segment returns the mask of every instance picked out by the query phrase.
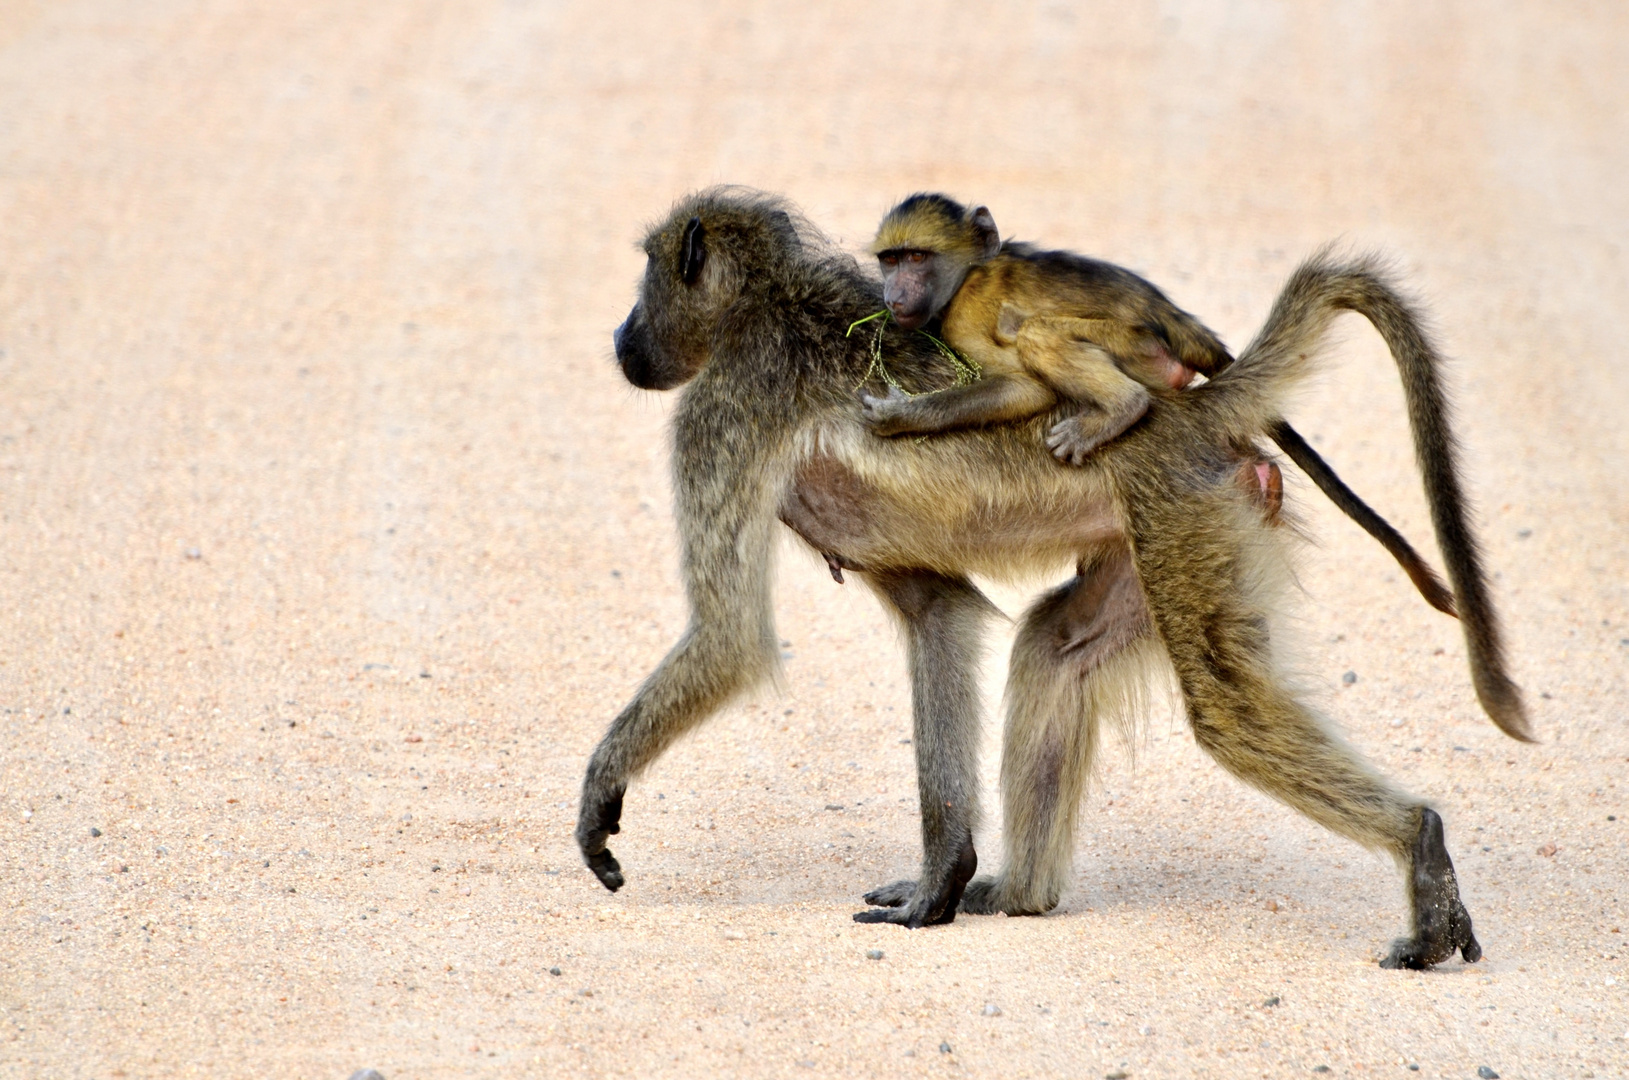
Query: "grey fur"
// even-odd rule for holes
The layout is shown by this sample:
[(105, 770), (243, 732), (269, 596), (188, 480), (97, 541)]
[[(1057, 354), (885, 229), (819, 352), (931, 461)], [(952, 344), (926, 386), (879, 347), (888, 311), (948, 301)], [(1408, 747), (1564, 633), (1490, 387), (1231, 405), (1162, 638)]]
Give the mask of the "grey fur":
[[(1231, 772), (1349, 838), (1396, 856), (1409, 880), (1412, 928), (1386, 959), (1393, 967), (1435, 964), (1456, 950), (1478, 955), (1434, 813), (1393, 788), (1329, 732), (1279, 675), (1271, 629), (1286, 574), (1286, 530), (1273, 529), (1234, 478), (1251, 440), (1277, 418), (1286, 386), (1310, 372), (1319, 338), (1336, 311), (1349, 306), (1379, 320), (1410, 385), (1410, 405), (1429, 415), (1441, 395), (1415, 368), (1436, 363), (1410, 312), (1369, 269), (1318, 262), (1292, 280), (1257, 343), (1204, 387), (1160, 394), (1145, 422), (1074, 469), (1058, 465), (1037, 437), (1054, 418), (918, 440), (882, 440), (866, 434), (852, 390), (872, 375), (867, 341), (844, 336), (847, 325), (878, 308), (878, 284), (831, 250), (781, 201), (753, 193), (712, 190), (684, 199), (646, 241), (649, 262), (639, 302), (617, 334), (619, 361), (636, 384), (660, 389), (689, 382), (674, 420), (674, 471), (691, 625), (594, 750), (585, 778), (577, 837), (587, 863), (612, 890), (624, 879), (605, 842), (618, 827), (622, 794), (630, 780), (677, 736), (774, 671), (776, 653), (769, 589), (771, 535), (777, 514), (836, 564), (862, 575), (903, 623), (911, 658), (924, 847), (921, 876), (872, 894), (885, 907), (856, 917), (918, 926), (952, 919), (956, 910), (1034, 913), (1053, 907), (1069, 879), (1072, 827), (1103, 722), (1132, 708), (1149, 678), (1174, 670), (1197, 740)], [(1009, 682), (1002, 782), (1009, 845), (1001, 874), (973, 880), (978, 709), (971, 676), (988, 605), (967, 575), (1019, 573), (1078, 560), (1077, 579), (1046, 597), (1023, 620)], [(885, 330), (884, 348), (893, 377), (917, 391), (947, 385), (952, 376), (919, 336)], [(1420, 453), (1428, 471), (1443, 467), (1447, 428), (1439, 413), (1415, 427), (1443, 437)], [(683, 241), (690, 221), (700, 218), (708, 251), (692, 286), (682, 280), (698, 257)], [(1479, 654), (1500, 674), (1497, 638)]]

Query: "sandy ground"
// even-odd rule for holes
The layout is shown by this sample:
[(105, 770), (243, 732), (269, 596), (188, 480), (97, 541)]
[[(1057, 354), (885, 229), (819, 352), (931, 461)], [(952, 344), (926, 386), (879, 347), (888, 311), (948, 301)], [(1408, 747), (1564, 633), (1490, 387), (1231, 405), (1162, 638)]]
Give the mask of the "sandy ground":
[[(0, 1077), (31, 1078), (453, 1076), (1296, 1076), (1629, 1076), (1629, 730), (1629, 506), (1621, 467), (1629, 453), (1629, 14), (1618, 4), (1164, 4), (911, 6), (409, 0), (370, 4), (4, 1), (0, 18)], [(665, 757), (630, 793), (617, 849), (631, 882), (613, 898), (582, 867), (570, 840), (581, 768), (603, 728), (682, 627), (663, 430), (673, 398), (630, 391), (609, 361), (609, 333), (632, 301), (641, 229), (683, 191), (722, 180), (784, 191), (855, 249), (895, 197), (933, 187), (989, 202), (1005, 232), (1089, 251), (1141, 269), (1240, 347), (1297, 259), (1331, 237), (1386, 251), (1433, 311), (1453, 368), (1469, 479), (1541, 744), (1508, 741), (1475, 708), (1455, 624), (1425, 608), (1380, 550), (1300, 482), (1290, 493), (1319, 540), (1302, 562), (1305, 681), (1364, 754), (1441, 807), (1486, 960), (1416, 975), (1380, 971), (1373, 962), (1405, 917), (1393, 867), (1231, 781), (1200, 753), (1168, 707), (1088, 800), (1073, 891), (1046, 919), (966, 918), (931, 932), (852, 924), (863, 890), (911, 871), (920, 846), (900, 646), (872, 599), (788, 545), (778, 573), (785, 687), (728, 711)], [(1420, 543), (1430, 542), (1393, 372), (1373, 334), (1354, 325), (1292, 417), (1356, 486)], [(1003, 639), (991, 657), (987, 787), (993, 796)], [(979, 839), (987, 867), (1000, 860), (994, 809)]]

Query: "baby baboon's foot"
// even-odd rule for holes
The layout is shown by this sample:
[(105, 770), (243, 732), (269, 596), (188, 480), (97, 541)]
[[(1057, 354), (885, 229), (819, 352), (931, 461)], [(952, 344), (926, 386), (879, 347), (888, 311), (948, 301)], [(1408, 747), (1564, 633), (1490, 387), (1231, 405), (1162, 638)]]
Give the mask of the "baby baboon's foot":
[[(867, 902), (898, 905), (854, 913), (853, 920), (862, 923), (889, 923), (915, 928), (953, 921), (967, 883), (976, 871), (977, 856), (970, 838), (964, 841), (956, 858), (942, 873), (930, 876), (929, 867), (924, 865), (924, 878), (919, 882), (898, 882), (874, 891), (866, 896)], [(896, 889), (912, 886), (907, 898), (896, 899)]]
[(1072, 465), (1081, 466), (1091, 452), (1123, 433), (1146, 413), (1150, 400), (1145, 393), (1134, 403), (1113, 413), (1098, 412), (1078, 414), (1060, 421), (1051, 428), (1045, 442), (1059, 460)]
[(905, 905), (916, 892), (917, 884), (916, 880), (901, 880), (880, 887), (864, 894), (863, 898), (867, 903), (880, 907), (899, 907)]
[(898, 387), (890, 386), (886, 396), (880, 397), (862, 392), (860, 396), (862, 417), (875, 433), (881, 436), (895, 435), (908, 430), (901, 421), (911, 397)]
[(626, 883), (620, 865), (606, 846), (608, 836), (619, 832), (624, 790), (618, 787), (604, 792), (592, 795), (586, 790), (580, 809), (576, 838), (586, 863), (603, 885), (613, 893)]
[(1083, 465), (1086, 459), (1092, 452), (1119, 432), (1110, 433), (1101, 416), (1074, 416), (1060, 421), (1051, 428), (1046, 438), (1046, 444), (1060, 461), (1075, 466)]
[(1472, 921), (1460, 898), (1453, 866), (1446, 850), (1442, 822), (1435, 811), (1424, 807), (1421, 812), (1421, 826), (1412, 852), (1411, 901), (1416, 923), (1412, 936), (1395, 940), (1388, 955), (1380, 961), (1380, 967), (1390, 969), (1424, 969), (1444, 961), (1458, 951), (1467, 963), (1475, 963), (1482, 957), (1482, 950), (1473, 933)]

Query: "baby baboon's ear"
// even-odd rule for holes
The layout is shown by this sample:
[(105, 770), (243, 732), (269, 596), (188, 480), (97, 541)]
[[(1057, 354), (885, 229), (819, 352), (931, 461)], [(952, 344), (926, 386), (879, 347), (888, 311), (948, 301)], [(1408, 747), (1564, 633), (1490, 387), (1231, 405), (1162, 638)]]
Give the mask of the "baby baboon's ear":
[(971, 222), (977, 242), (981, 245), (980, 259), (992, 258), (999, 253), (1001, 242), (998, 229), (988, 208), (984, 206), (978, 206), (972, 211)]
[(685, 227), (682, 239), (680, 261), (680, 277), (685, 285), (690, 286), (696, 283), (704, 267), (707, 254), (705, 243), (705, 233), (700, 217), (692, 217)]
[(995, 334), (998, 344), (1004, 346), (1011, 345), (1015, 340), (1024, 322), (1029, 318), (1029, 314), (1011, 303), (1007, 302), (1002, 305), (996, 321)]

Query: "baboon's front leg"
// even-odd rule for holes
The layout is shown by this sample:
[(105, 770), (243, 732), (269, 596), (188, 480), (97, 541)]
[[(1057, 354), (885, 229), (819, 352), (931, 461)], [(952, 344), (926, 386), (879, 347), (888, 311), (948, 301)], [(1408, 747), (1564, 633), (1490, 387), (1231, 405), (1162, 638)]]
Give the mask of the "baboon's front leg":
[(899, 905), (857, 913), (856, 922), (895, 922), (912, 928), (953, 921), (965, 887), (978, 866), (972, 838), (978, 810), (977, 749), (979, 734), (979, 698), (976, 676), (983, 622), (995, 609), (970, 582), (925, 571), (874, 573), (867, 580), (905, 623), (913, 687), (913, 739), (916, 752), (924, 850), (920, 876), (906, 897), (903, 886), (873, 901)]
[(592, 755), (585, 775), (575, 836), (587, 865), (605, 887), (614, 892), (625, 883), (621, 867), (606, 845), (608, 836), (619, 832), (624, 794), (630, 778), (656, 758), (675, 739), (714, 712), (721, 704), (763, 678), (771, 670), (773, 631), (754, 626), (754, 611), (728, 624), (692, 628), (669, 653), (614, 722)]

